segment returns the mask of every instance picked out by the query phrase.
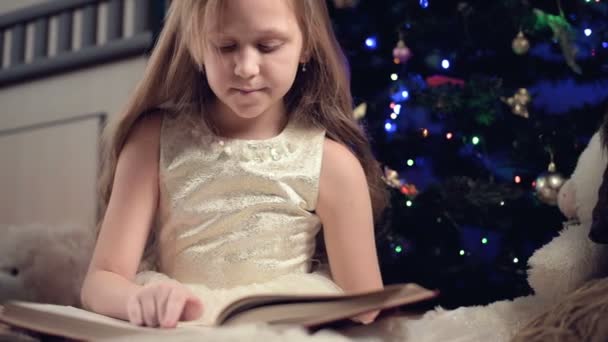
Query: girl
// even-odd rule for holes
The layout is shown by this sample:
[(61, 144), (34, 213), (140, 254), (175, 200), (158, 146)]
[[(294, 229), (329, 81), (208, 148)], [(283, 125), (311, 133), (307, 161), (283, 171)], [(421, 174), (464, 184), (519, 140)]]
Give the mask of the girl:
[[(386, 202), (380, 175), (367, 140), (352, 117), (347, 65), (332, 31), (326, 5), (322, 0), (173, 0), (166, 21), (143, 78), (122, 115), (118, 115), (104, 133), (104, 161), (101, 178), (102, 218), (97, 244), (81, 294), (84, 308), (146, 326), (174, 327), (182, 319), (210, 323), (224, 303), (251, 293), (308, 292), (357, 292), (382, 288), (373, 231), (373, 212), (380, 213)], [(153, 261), (155, 271), (139, 272), (142, 258)], [(312, 265), (327, 255), (331, 274)], [(374, 320), (377, 311), (354, 317), (365, 324)], [(314, 240), (323, 226), (323, 245)]]

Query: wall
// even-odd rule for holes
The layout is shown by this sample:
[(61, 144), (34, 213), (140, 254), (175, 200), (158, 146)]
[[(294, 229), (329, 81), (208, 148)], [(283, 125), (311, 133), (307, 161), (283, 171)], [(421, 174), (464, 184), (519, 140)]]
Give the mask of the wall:
[[(106, 113), (111, 116), (116, 114), (123, 106), (143, 72), (147, 59), (142, 55), (136, 56), (55, 75), (0, 87), (0, 171), (0, 224), (23, 224), (33, 222), (47, 223), (51, 225), (73, 223), (89, 227), (96, 222), (96, 182), (98, 162), (98, 139), (102, 121), (98, 113)], [(43, 1), (12, 1), (2, 0), (0, 4), (0, 14)]]

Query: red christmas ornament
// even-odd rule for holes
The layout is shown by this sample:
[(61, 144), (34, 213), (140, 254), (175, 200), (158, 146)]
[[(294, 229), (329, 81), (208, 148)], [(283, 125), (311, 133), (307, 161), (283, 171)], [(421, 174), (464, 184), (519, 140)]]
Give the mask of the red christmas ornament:
[(435, 76), (430, 76), (426, 78), (426, 82), (428, 86), (432, 88), (447, 84), (457, 85), (462, 87), (463, 86), (464, 86), (465, 81), (461, 79), (453, 78), (445, 76), (439, 75), (433, 75)]
[(393, 50), (393, 56), (395, 60), (395, 62), (404, 63), (408, 61), (413, 55), (410, 49), (407, 47), (402, 39), (400, 39), (397, 44), (396, 46)]
[(416, 196), (418, 193), (418, 191), (415, 185), (411, 184), (405, 184), (401, 186), (400, 190), (402, 194), (409, 196)]

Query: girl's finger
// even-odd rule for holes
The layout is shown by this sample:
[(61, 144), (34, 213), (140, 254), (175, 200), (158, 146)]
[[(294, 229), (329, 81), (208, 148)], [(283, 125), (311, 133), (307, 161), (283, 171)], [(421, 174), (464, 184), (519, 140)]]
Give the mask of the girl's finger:
[(154, 297), (151, 293), (149, 295), (140, 297), (140, 301), (141, 305), (141, 309), (143, 313), (143, 318), (145, 325), (151, 327), (155, 327), (158, 325), (158, 321), (157, 317), (156, 308)]
[(172, 287), (168, 286), (163, 286), (159, 288), (159, 291), (155, 297), (155, 305), (157, 317), (157, 321), (159, 326), (164, 327), (163, 324), (165, 317), (166, 312), (166, 308), (170, 293), (171, 293)]
[(127, 312), (129, 319), (129, 320), (132, 324), (139, 325), (143, 325), (143, 319), (140, 305), (139, 301), (137, 297), (133, 297), (131, 298), (130, 298), (127, 304)]
[(172, 288), (168, 297), (166, 306), (166, 310), (163, 316), (164, 318), (162, 322), (164, 327), (175, 327), (182, 313), (186, 299), (185, 294), (180, 291), (176, 288)]
[(189, 295), (186, 300), (185, 304), (180, 320), (187, 321), (195, 320), (199, 318), (202, 314), (203, 310), (203, 305), (201, 301), (197, 296), (193, 295)]

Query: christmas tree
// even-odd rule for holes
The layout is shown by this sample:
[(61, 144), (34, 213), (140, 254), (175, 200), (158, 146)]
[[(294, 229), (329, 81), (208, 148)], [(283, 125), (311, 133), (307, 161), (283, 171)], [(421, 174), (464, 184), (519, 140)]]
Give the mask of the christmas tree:
[(489, 1), (389, 0), (335, 0), (330, 3), (330, 12), (336, 33), (350, 63), (356, 115), (369, 133), (377, 158), (385, 168), (385, 180), (391, 189), (391, 207), (378, 227), (377, 242), (385, 283), (414, 281), (443, 291), (442, 304), (447, 307), (482, 304), (532, 293), (526, 281), (527, 260), (535, 250), (557, 235), (566, 219), (556, 206), (556, 194), (564, 180), (572, 171), (579, 155), (601, 122), (608, 108), (608, 3), (604, 0), (544, 1), (520, 0)]

